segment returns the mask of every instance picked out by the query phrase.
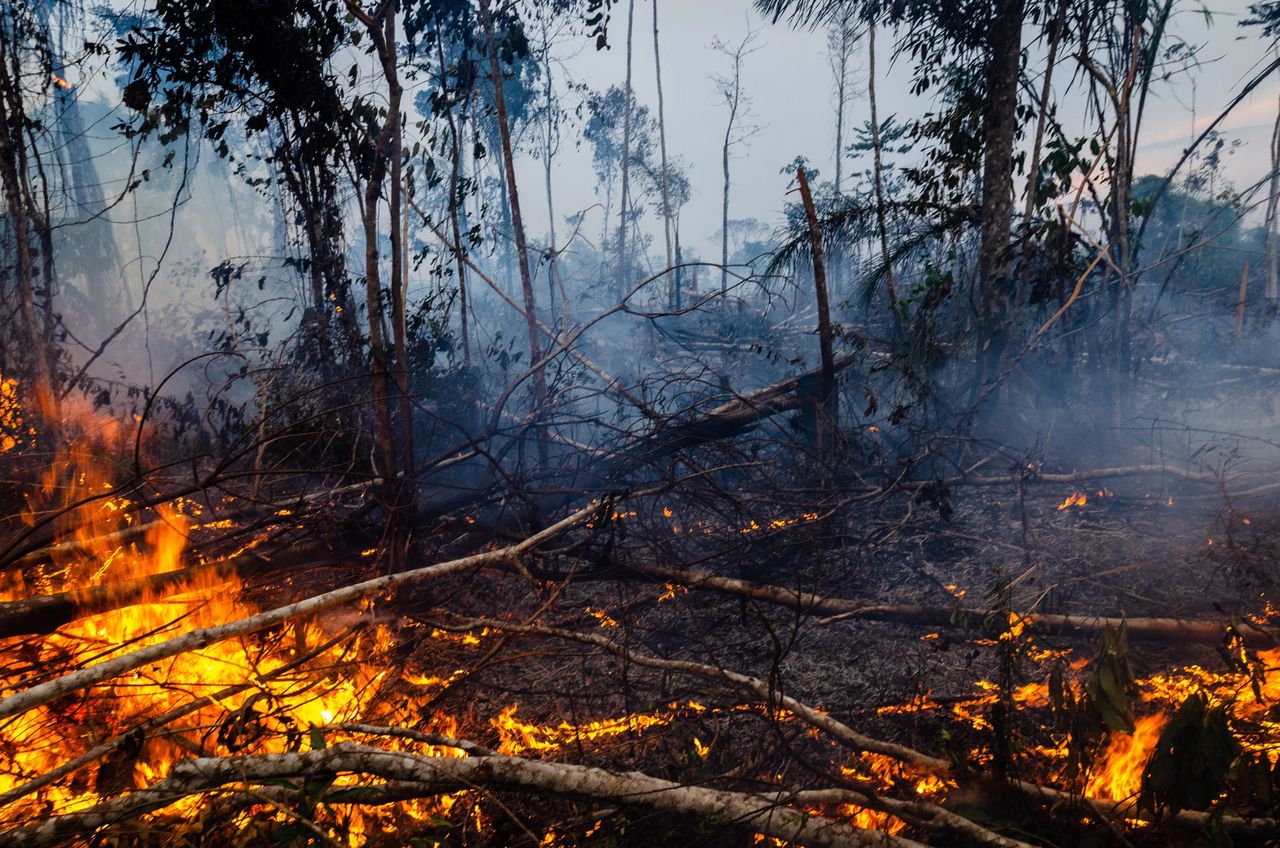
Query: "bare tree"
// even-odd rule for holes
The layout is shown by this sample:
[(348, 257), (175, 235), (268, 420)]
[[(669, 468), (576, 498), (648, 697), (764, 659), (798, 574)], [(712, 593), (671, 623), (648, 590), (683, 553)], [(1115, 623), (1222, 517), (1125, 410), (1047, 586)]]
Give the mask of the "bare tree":
[(1278, 109), (1270, 145), (1271, 169), (1264, 227), (1265, 260), (1267, 269), (1266, 296), (1269, 309), (1275, 310), (1278, 299), (1278, 276), (1280, 276), (1280, 262), (1278, 258), (1277, 243), (1278, 219), (1277, 210), (1280, 205), (1280, 109)]
[(634, 14), (635, 0), (628, 0), (628, 23), (626, 41), (626, 73), (624, 89), (623, 142), (621, 168), (621, 184), (618, 251), (617, 287), (619, 295), (626, 291), (627, 265), (627, 234), (629, 226), (629, 186), (631, 151), (631, 138), (633, 103), (632, 69)]
[(870, 127), (873, 152), (873, 178), (876, 201), (876, 219), (885, 278), (886, 294), (891, 315), (895, 326), (899, 324), (898, 299), (893, 274), (888, 238), (886, 216), (886, 203), (883, 181), (882, 149), (875, 83), (876, 69), (875, 47), (876, 30), (873, 22), (868, 31), (868, 96), (871, 116)]
[(833, 21), (827, 33), (827, 57), (832, 75), (832, 92), (835, 109), (834, 190), (837, 195), (842, 194), (843, 172), (843, 162), (845, 154), (844, 132), (846, 110), (854, 94), (854, 86), (851, 77), (851, 56), (859, 35), (853, 8), (847, 8), (842, 16)]
[(718, 92), (728, 112), (722, 146), (723, 192), (722, 198), (721, 291), (726, 293), (728, 285), (728, 230), (731, 180), (730, 169), (731, 148), (745, 142), (760, 129), (756, 126), (745, 122), (750, 116), (750, 99), (743, 91), (742, 72), (745, 59), (761, 47), (757, 37), (757, 32), (749, 29), (745, 36), (735, 44), (730, 44), (718, 38), (713, 41), (711, 48), (729, 59), (731, 69), (729, 74), (712, 76)]
[(667, 268), (675, 266), (672, 237), (672, 215), (670, 199), (669, 172), (665, 127), (658, 18), (658, 0), (652, 0), (654, 53), (657, 96), (657, 122), (659, 138), (661, 173), (661, 186), (664, 236)]

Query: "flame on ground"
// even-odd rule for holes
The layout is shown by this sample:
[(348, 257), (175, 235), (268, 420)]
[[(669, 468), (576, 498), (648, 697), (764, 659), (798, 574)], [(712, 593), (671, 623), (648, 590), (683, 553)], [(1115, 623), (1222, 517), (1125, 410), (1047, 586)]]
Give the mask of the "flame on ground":
[(1132, 734), (1119, 732), (1112, 733), (1106, 750), (1095, 773), (1091, 775), (1086, 784), (1086, 796), (1121, 802), (1136, 798), (1141, 789), (1143, 771), (1167, 721), (1166, 714), (1157, 714), (1139, 717), (1135, 722), (1135, 728)]
[(1088, 501), (1088, 497), (1084, 492), (1076, 491), (1071, 494), (1062, 502), (1057, 507), (1057, 511), (1063, 511), (1069, 508), (1085, 506)]

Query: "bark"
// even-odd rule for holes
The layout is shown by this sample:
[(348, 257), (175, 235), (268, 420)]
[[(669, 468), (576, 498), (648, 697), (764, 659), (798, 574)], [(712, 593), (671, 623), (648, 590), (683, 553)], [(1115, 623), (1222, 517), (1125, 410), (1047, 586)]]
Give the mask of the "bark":
[(830, 318), (822, 241), (815, 207), (804, 166), (799, 166), (796, 172), (809, 230), (819, 324), (819, 338), (821, 363), (818, 382), (816, 419), (817, 455), (820, 462), (826, 462), (838, 429), (838, 410), (835, 389), (835, 371), (833, 349), (833, 333)]
[[(821, 596), (791, 589), (688, 570), (658, 566), (645, 566), (634, 569), (640, 574), (660, 580), (678, 582), (692, 588), (713, 590), (778, 604), (810, 614), (828, 616), (828, 621), (849, 618), (931, 627), (955, 627), (967, 622), (979, 624), (998, 613), (989, 610), (885, 604)], [(1228, 624), (1233, 624), (1246, 643), (1254, 647), (1275, 647), (1280, 641), (1280, 628), (1228, 621), (1141, 617), (1137, 618), (1119, 618), (1095, 616), (1028, 613), (1019, 615), (1029, 631), (1048, 635), (1086, 638), (1099, 636), (1105, 629), (1125, 626), (1130, 640), (1217, 645), (1222, 644)]]
[(875, 831), (864, 830), (787, 806), (788, 793), (746, 793), (679, 784), (635, 772), (619, 774), (598, 768), (501, 756), (434, 757), (343, 742), (310, 752), (221, 758), (202, 758), (177, 762), (166, 778), (146, 788), (101, 803), (85, 811), (56, 817), (2, 833), (4, 843), (25, 848), (66, 843), (68, 838), (141, 816), (173, 803), (174, 798), (203, 793), (231, 784), (277, 785), (281, 779), (324, 777), (340, 772), (377, 776), (400, 790), (416, 785), (424, 797), (474, 787), (521, 789), (573, 797), (598, 799), (729, 823), (790, 843), (837, 848), (857, 846), (887, 846), (891, 848), (924, 848), (917, 842)]
[(1013, 198), (1013, 155), (1024, 8), (1024, 0), (997, 0), (991, 10), (987, 65), (985, 72), (986, 103), (983, 118), (983, 164), (981, 198), (982, 213), (978, 273), (980, 288), (976, 360), (978, 365), (975, 393), (981, 390), (982, 384), (999, 373), (1001, 358), (1009, 340), (1010, 286), (1008, 278), (1008, 251)]
[[(510, 126), (491, 10), (491, 0), (480, 0), (480, 16), (485, 35), (490, 73), (498, 121), (507, 191), (523, 295), (531, 366), (541, 362), (538, 321), (536, 311), (531, 272), (517, 186)], [(533, 375), (533, 386), (535, 419), (540, 421), (549, 406), (545, 370), (538, 366)], [(540, 461), (545, 465), (547, 461), (547, 444), (543, 428), (540, 423), (534, 430)]]

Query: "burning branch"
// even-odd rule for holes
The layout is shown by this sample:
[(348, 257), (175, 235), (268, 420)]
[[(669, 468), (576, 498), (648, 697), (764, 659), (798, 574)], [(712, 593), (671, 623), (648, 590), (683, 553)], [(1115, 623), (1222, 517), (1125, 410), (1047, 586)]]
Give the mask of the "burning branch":
[(288, 621), (382, 593), (390, 589), (420, 581), (510, 562), (540, 544), (587, 520), (597, 512), (598, 504), (592, 503), (514, 545), (446, 562), (368, 580), (318, 595), (284, 606), (226, 624), (194, 630), (177, 637), (133, 651), (37, 685), (0, 699), (0, 719), (20, 714), (73, 692), (158, 661), (229, 639), (259, 632)]
[(168, 777), (144, 789), (100, 803), (82, 812), (61, 815), (4, 833), (5, 843), (20, 848), (62, 845), (68, 837), (83, 834), (169, 806), (180, 798), (228, 787), (272, 785), (281, 780), (352, 774), (378, 777), (389, 782), (366, 788), (337, 787), (329, 792), (348, 796), (348, 802), (382, 803), (384, 791), (393, 798), (426, 797), (474, 787), (523, 789), (565, 796), (596, 799), (733, 823), (785, 842), (829, 848), (925, 848), (920, 842), (862, 829), (789, 807), (790, 793), (757, 794), (688, 786), (634, 772), (619, 774), (592, 767), (537, 761), (505, 756), (432, 757), (341, 742), (329, 748), (299, 753), (185, 760), (174, 765)]

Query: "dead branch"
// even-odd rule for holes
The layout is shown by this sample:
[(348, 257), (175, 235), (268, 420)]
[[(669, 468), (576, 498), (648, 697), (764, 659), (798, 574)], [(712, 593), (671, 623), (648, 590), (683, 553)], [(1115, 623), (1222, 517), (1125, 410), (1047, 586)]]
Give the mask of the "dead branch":
[(24, 848), (63, 844), (69, 836), (86, 833), (160, 809), (185, 796), (204, 793), (224, 787), (348, 773), (369, 775), (396, 782), (401, 791), (407, 783), (420, 787), (422, 797), (476, 787), (522, 789), (566, 796), (592, 798), (731, 823), (789, 842), (834, 848), (861, 846), (891, 846), (895, 848), (922, 848), (921, 843), (875, 831), (865, 830), (786, 806), (790, 798), (787, 793), (755, 794), (684, 785), (633, 772), (618, 774), (598, 768), (501, 756), (449, 758), (388, 751), (350, 743), (340, 743), (328, 748), (297, 753), (185, 760), (174, 765), (169, 776), (147, 788), (101, 802), (88, 810), (48, 818), (38, 823), (0, 833), (0, 844)]
[(597, 511), (597, 503), (593, 503), (515, 544), (499, 549), (364, 581), (304, 599), (291, 604), (225, 624), (195, 630), (53, 679), (0, 699), (0, 719), (20, 714), (70, 693), (151, 663), (236, 637), (262, 631), (289, 620), (376, 595), (396, 587), (419, 581), (502, 563), (509, 563), (539, 544), (587, 520)]
[(213, 704), (221, 703), (245, 690), (259, 687), (263, 684), (302, 667), (350, 635), (343, 633), (326, 641), (305, 654), (275, 669), (261, 673), (256, 679), (228, 686), (210, 695), (202, 696), (137, 725), (130, 731), (117, 734), (92, 748), (81, 755), (0, 794), (0, 808), (7, 806), (106, 756), (132, 739), (142, 737), (183, 717)]
[[(917, 768), (928, 774), (949, 775), (955, 770), (952, 763), (903, 746), (866, 736), (826, 714), (782, 692), (778, 680), (772, 683), (717, 666), (687, 661), (660, 658), (638, 653), (601, 635), (533, 625), (522, 625), (487, 619), (473, 619), (462, 623), (446, 625), (447, 629), (470, 630), (485, 627), (494, 630), (558, 638), (593, 645), (639, 666), (686, 673), (730, 684), (747, 691), (771, 707), (791, 713), (855, 751), (878, 753)], [(847, 790), (805, 792), (806, 799), (818, 803), (849, 803), (910, 819), (921, 826), (941, 828), (963, 834), (976, 843), (1004, 848), (1025, 848), (1025, 844), (1002, 836), (934, 804), (922, 800), (906, 801)]]
[[(805, 386), (819, 379), (824, 370), (824, 365), (807, 372), (793, 376), (757, 390), (733, 398), (702, 414), (668, 426), (658, 431), (647, 444), (640, 445), (633, 451), (633, 455), (664, 455), (701, 444), (731, 437), (742, 433), (768, 417), (797, 409), (812, 399), (812, 391), (806, 392)], [(854, 363), (856, 357), (844, 356), (834, 360), (829, 367), (833, 375)]]
[[(773, 585), (761, 584), (696, 571), (644, 564), (631, 569), (652, 579), (681, 583), (691, 588), (712, 590), (769, 602), (814, 614), (826, 614), (823, 624), (849, 618), (931, 627), (954, 627), (963, 622), (981, 622), (991, 615), (990, 610), (882, 604), (822, 596)], [(1218, 645), (1225, 639), (1227, 625), (1233, 625), (1247, 644), (1256, 647), (1273, 647), (1280, 642), (1280, 629), (1241, 622), (1148, 617), (1122, 618), (1081, 615), (1026, 613), (1019, 616), (1030, 631), (1047, 635), (1078, 637), (1096, 637), (1106, 629), (1124, 626), (1131, 640)]]

